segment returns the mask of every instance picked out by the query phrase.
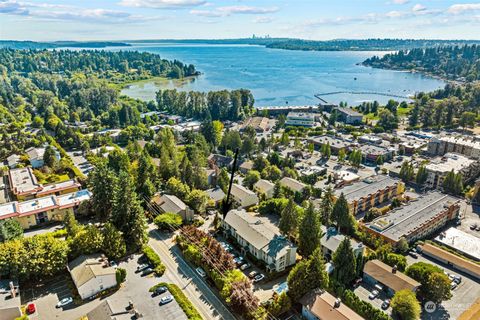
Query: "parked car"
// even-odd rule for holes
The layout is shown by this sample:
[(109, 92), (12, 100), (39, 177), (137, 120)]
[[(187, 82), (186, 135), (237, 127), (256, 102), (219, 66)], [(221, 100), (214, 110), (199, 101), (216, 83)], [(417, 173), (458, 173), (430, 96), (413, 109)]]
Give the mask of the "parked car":
[(168, 295), (166, 296), (161, 298), (159, 304), (162, 305), (166, 304), (172, 301), (173, 301), (173, 297), (172, 295)]
[(110, 266), (110, 267), (117, 268), (118, 266), (118, 264), (114, 261), (113, 260), (109, 262)]
[(158, 287), (153, 291), (152, 296), (154, 297), (166, 292), (167, 290), (168, 289), (164, 286), (159, 286), (161, 287)]
[(137, 267), (137, 268), (135, 272), (135, 273), (139, 273), (147, 268), (151, 267), (150, 266), (149, 264), (142, 264), (138, 266)]
[(457, 288), (458, 284), (454, 281), (452, 281), (451, 284), (451, 290), (453, 290)]
[(247, 269), (251, 267), (252, 266), (248, 263), (244, 263), (244, 264), (240, 266), (240, 268), (242, 271)]
[(255, 271), (250, 272), (248, 275), (249, 278), (253, 279), (258, 273), (258, 272), (254, 270)]
[(385, 310), (389, 308), (390, 304), (390, 300), (388, 299), (386, 300), (384, 300), (381, 306), (382, 309)]
[(369, 299), (374, 300), (379, 294), (380, 293), (376, 290), (374, 290), (370, 293), (369, 298)]
[(31, 303), (27, 305), (26, 309), (26, 313), (30, 315), (35, 313), (36, 311), (36, 307), (34, 303)]
[(460, 284), (462, 280), (462, 277), (458, 275), (452, 275), (453, 277), (453, 281), (458, 284)]
[(146, 276), (153, 273), (155, 271), (150, 267), (149, 267), (145, 269), (141, 272), (141, 276)]
[(244, 262), (244, 258), (241, 256), (240, 256), (236, 258), (235, 257), (234, 261), (237, 266), (239, 266), (243, 264)]
[(254, 278), (253, 282), (259, 282), (265, 278), (265, 275), (261, 274), (257, 274)]
[(414, 258), (417, 259), (418, 257), (417, 253), (413, 252), (414, 251), (409, 251), (409, 255)]
[(61, 308), (70, 304), (73, 303), (73, 298), (71, 297), (67, 297), (61, 300), (56, 304), (56, 308)]
[(200, 267), (196, 268), (196, 270), (197, 274), (201, 276), (202, 278), (206, 277), (206, 272), (201, 268)]

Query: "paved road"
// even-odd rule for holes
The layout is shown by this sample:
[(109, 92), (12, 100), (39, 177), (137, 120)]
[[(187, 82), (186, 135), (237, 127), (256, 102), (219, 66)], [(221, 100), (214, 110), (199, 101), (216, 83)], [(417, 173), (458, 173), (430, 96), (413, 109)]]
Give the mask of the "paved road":
[(174, 244), (173, 238), (163, 235), (155, 229), (150, 229), (150, 239), (149, 243), (158, 254), (167, 268), (166, 274), (170, 280), (181, 288), (186, 295), (205, 319), (210, 319), (215, 320), (219, 319), (230, 320), (236, 320), (235, 316), (230, 312), (216, 295), (212, 291), (202, 278), (185, 262), (178, 249)]

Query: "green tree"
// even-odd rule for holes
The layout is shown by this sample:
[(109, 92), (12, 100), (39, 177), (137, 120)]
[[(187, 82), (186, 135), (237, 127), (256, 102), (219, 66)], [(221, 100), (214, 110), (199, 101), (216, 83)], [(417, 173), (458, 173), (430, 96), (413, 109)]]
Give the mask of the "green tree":
[(112, 170), (107, 167), (104, 163), (100, 163), (90, 174), (88, 178), (88, 183), (89, 189), (93, 194), (91, 199), (93, 211), (94, 211), (100, 220), (105, 221), (111, 216), (113, 204), (114, 192), (117, 181), (116, 176)]
[(320, 226), (318, 215), (314, 208), (312, 203), (309, 203), (308, 207), (300, 224), (299, 229), (299, 250), (301, 254), (305, 257), (309, 257), (315, 250), (320, 244), (320, 240), (322, 236)]
[(399, 241), (398, 241), (396, 246), (397, 250), (401, 253), (406, 253), (409, 249), (409, 245), (405, 237), (401, 237)]
[(99, 252), (102, 248), (103, 242), (103, 235), (96, 226), (92, 225), (87, 225), (77, 232), (77, 233), (72, 239), (70, 247), (71, 247), (72, 253), (75, 257), (83, 254), (87, 255)]
[(259, 181), (261, 177), (259, 172), (255, 170), (250, 170), (246, 175), (243, 181), (243, 185), (248, 188), (251, 189), (252, 189), (255, 183)]
[(268, 312), (274, 316), (278, 316), (292, 309), (292, 303), (289, 296), (288, 296), (286, 292), (283, 292), (279, 295), (278, 295), (268, 307)]
[(402, 164), (401, 169), (399, 175), (402, 180), (402, 181), (407, 182), (411, 181), (414, 177), (414, 172), (413, 165), (406, 161), (405, 160)]
[(57, 162), (56, 154), (56, 150), (52, 147), (50, 145), (46, 147), (45, 150), (43, 157), (44, 165), (49, 166), (47, 167), (53, 168)]
[(225, 193), (229, 190), (228, 189), (230, 178), (228, 172), (225, 168), (222, 168), (220, 171), (219, 177), (217, 179), (217, 184)]
[(155, 217), (154, 222), (160, 230), (164, 230), (171, 231), (172, 228), (177, 229), (182, 226), (183, 223), (181, 215), (173, 213), (167, 213), (169, 212), (158, 215), (159, 216)]
[(350, 213), (349, 205), (343, 193), (342, 193), (336, 201), (333, 207), (331, 217), (332, 221), (334, 221), (339, 229), (339, 231), (343, 232), (347, 234), (353, 234), (355, 230), (356, 224), (354, 217)]
[(415, 293), (409, 290), (401, 290), (396, 292), (394, 296), (391, 301), (391, 305), (393, 313), (400, 317), (400, 319), (405, 320), (415, 320), (420, 319), (421, 309), (420, 303), (416, 298)]
[(18, 239), (22, 238), (23, 234), (23, 229), (17, 220), (11, 219), (7, 219), (5, 220), (0, 220), (0, 242), (3, 242), (11, 240)]
[(417, 173), (417, 174), (415, 179), (417, 184), (422, 185), (425, 183), (428, 177), (428, 173), (426, 169), (425, 165), (421, 165), (418, 170)]
[(206, 209), (206, 208), (209, 198), (206, 192), (201, 190), (195, 189), (188, 194), (188, 195), (185, 200), (185, 201), (195, 212), (200, 213), (204, 213)]
[(274, 182), (278, 180), (282, 177), (282, 171), (275, 165), (268, 165), (261, 173), (261, 177), (264, 179), (266, 179)]
[(63, 223), (67, 232), (68, 237), (73, 237), (81, 230), (81, 226), (78, 223), (73, 212), (72, 211), (68, 211), (65, 215), (63, 219)]
[(324, 192), (322, 196), (321, 205), (321, 223), (326, 226), (328, 227), (330, 224), (331, 220), (331, 216), (334, 204), (334, 193), (332, 188), (328, 187)]
[(103, 237), (103, 241), (102, 248), (104, 253), (111, 259), (119, 259), (125, 256), (126, 252), (126, 245), (125, 241), (122, 236), (122, 234), (114, 225), (110, 223), (106, 223), (102, 231)]
[(404, 255), (392, 253), (388, 253), (383, 261), (385, 263), (392, 267), (396, 266), (400, 271), (404, 272), (407, 265), (407, 261)]
[(327, 144), (322, 144), (321, 149), (321, 153), (324, 159), (329, 159), (331, 155), (331, 148), (329, 142), (325, 143)]
[(423, 262), (417, 262), (407, 268), (405, 273), (412, 278), (416, 280), (421, 284), (418, 295), (424, 299), (427, 299), (436, 303), (451, 299), (450, 285), (451, 283), (447, 275), (443, 273), (442, 269), (434, 265)]
[(288, 236), (292, 236), (295, 232), (298, 226), (298, 217), (296, 207), (296, 205), (292, 198), (290, 198), (287, 205), (281, 212), (281, 216), (279, 224), (279, 228), (281, 233)]
[(352, 248), (350, 239), (347, 236), (340, 244), (336, 251), (333, 253), (332, 262), (334, 268), (333, 273), (333, 277), (340, 283), (347, 286), (355, 279), (356, 275), (356, 258)]
[(140, 248), (147, 240), (147, 236), (146, 232), (147, 224), (143, 209), (140, 204), (135, 191), (135, 187), (131, 177), (126, 171), (121, 171), (119, 175), (119, 183), (115, 190), (111, 221), (116, 228), (122, 232), (126, 243), (134, 249)]
[(349, 161), (351, 165), (355, 167), (359, 167), (362, 162), (362, 154), (360, 150), (352, 150), (350, 154), (349, 155)]
[(183, 183), (178, 179), (174, 177), (172, 177), (167, 181), (166, 188), (167, 192), (178, 197), (179, 198), (183, 200), (185, 200), (189, 193), (190, 193), (190, 189), (189, 186)]
[(344, 149), (343, 148), (339, 150), (338, 155), (338, 160), (341, 164), (342, 163), (344, 162), (346, 157), (346, 153)]
[(377, 166), (379, 166), (383, 165), (384, 161), (384, 159), (383, 155), (379, 155), (378, 157), (377, 155), (376, 162)]
[(456, 174), (453, 169), (446, 175), (444, 179), (443, 184), (442, 186), (445, 192), (454, 195), (460, 195), (463, 191), (463, 178), (461, 174), (460, 173)]
[(459, 122), (460, 126), (465, 127), (473, 127), (475, 126), (476, 114), (473, 112), (466, 111), (462, 113)]

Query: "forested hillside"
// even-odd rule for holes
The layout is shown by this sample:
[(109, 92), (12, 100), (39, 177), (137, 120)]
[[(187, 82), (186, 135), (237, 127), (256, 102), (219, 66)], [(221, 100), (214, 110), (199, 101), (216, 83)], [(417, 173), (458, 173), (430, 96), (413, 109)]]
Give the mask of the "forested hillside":
[(380, 68), (391, 69), (419, 71), (439, 76), (446, 79), (473, 81), (480, 80), (480, 45), (466, 45), (462, 46), (446, 46), (429, 48), (425, 49), (421, 48), (408, 50), (402, 50), (396, 53), (386, 55), (381, 58), (377, 56), (368, 59), (363, 62), (364, 65)]

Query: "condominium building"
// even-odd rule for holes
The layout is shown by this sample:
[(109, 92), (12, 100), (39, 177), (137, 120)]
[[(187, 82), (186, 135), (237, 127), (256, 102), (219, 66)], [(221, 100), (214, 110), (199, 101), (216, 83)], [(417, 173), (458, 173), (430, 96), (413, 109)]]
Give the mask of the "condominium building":
[(404, 186), (401, 181), (385, 175), (377, 175), (342, 187), (334, 190), (335, 195), (337, 198), (343, 193), (349, 205), (353, 215), (366, 211), (373, 207), (380, 205), (383, 203), (387, 202), (400, 195), (404, 192)]
[(431, 192), (412, 201), (404, 206), (394, 209), (385, 215), (376, 219), (371, 222), (364, 225), (364, 229), (369, 232), (379, 236), (390, 243), (395, 244), (403, 237), (410, 243), (428, 236), (434, 232), (445, 226), (447, 222), (457, 217), (459, 212), (459, 199), (439, 192)]
[(465, 155), (467, 157), (475, 159), (480, 159), (480, 141), (476, 139), (468, 137), (462, 136), (443, 136), (445, 137), (433, 138), (429, 141), (427, 149), (429, 154), (434, 155), (442, 155), (452, 152)]
[(222, 227), (226, 236), (235, 239), (244, 254), (248, 253), (265, 263), (267, 270), (279, 272), (296, 263), (296, 253), (297, 247), (280, 234), (277, 228), (268, 221), (254, 216), (248, 213), (244, 210), (230, 210), (227, 214), (224, 220), (222, 220)]
[(361, 124), (363, 120), (363, 115), (355, 110), (350, 108), (344, 107), (339, 107), (335, 108), (339, 116), (338, 115), (338, 120), (347, 124)]
[(258, 204), (259, 200), (258, 196), (252, 191), (238, 184), (232, 184), (231, 193), (232, 198), (235, 203), (240, 207), (245, 208), (254, 205)]
[(81, 190), (76, 192), (57, 196), (55, 195), (50, 195), (45, 197), (33, 199), (21, 202), (16, 201), (7, 203), (0, 205), (0, 220), (9, 219), (14, 219), (19, 222), (23, 229), (27, 229), (31, 227), (43, 224), (52, 221), (62, 221), (67, 212), (73, 212), (82, 202), (90, 199), (91, 193), (87, 190)]
[(286, 123), (285, 121), (286, 126), (298, 126), (313, 127), (315, 124), (315, 116), (313, 113), (293, 112), (289, 112), (287, 116)]
[(470, 182), (476, 179), (480, 173), (480, 162), (469, 158), (463, 155), (454, 153), (446, 153), (444, 156), (433, 158), (426, 167), (428, 175), (426, 185), (431, 188), (435, 188), (442, 187), (443, 182), (448, 173), (452, 171), (457, 174), (461, 174), (464, 183)]

